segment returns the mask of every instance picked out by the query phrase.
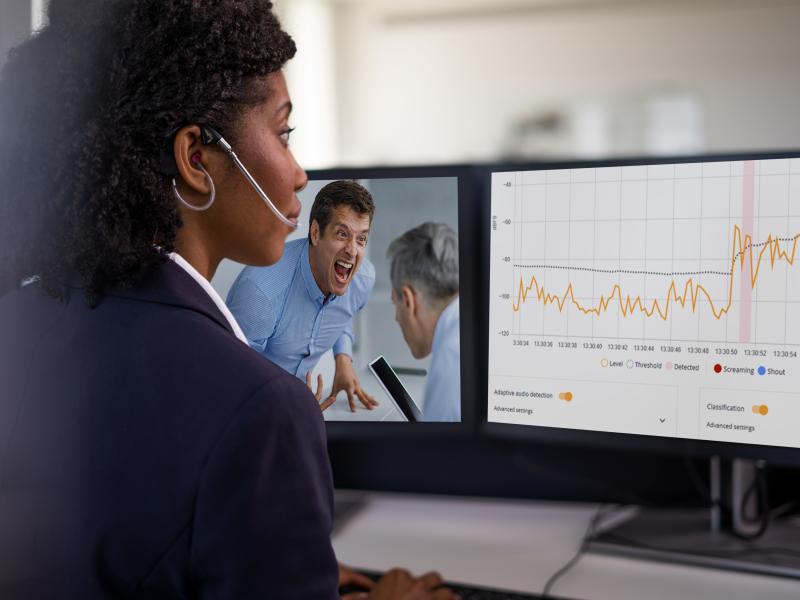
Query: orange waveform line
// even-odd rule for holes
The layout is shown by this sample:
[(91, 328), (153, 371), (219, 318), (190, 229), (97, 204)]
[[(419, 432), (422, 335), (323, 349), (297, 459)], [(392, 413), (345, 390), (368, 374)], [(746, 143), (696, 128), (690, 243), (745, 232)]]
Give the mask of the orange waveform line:
[(616, 301), (623, 316), (627, 316), (637, 312), (642, 313), (648, 317), (656, 315), (663, 320), (668, 319), (672, 305), (677, 302), (684, 309), (688, 303), (694, 313), (700, 298), (706, 298), (715, 319), (719, 320), (730, 311), (733, 300), (734, 281), (737, 261), (741, 270), (745, 269), (746, 261), (749, 261), (750, 286), (755, 289), (765, 254), (769, 253), (770, 267), (774, 269), (775, 263), (782, 260), (790, 266), (794, 265), (800, 233), (794, 236), (791, 243), (791, 250), (783, 249), (780, 240), (770, 235), (764, 243), (759, 245), (761, 249), (755, 258), (752, 238), (749, 234), (744, 236), (739, 226), (734, 225), (730, 272), (726, 304), (718, 309), (707, 289), (689, 277), (682, 287), (673, 279), (668, 288), (663, 304), (656, 298), (648, 307), (640, 296), (624, 295), (619, 284), (615, 284), (609, 296), (601, 296), (596, 306), (586, 307), (576, 300), (571, 281), (562, 294), (549, 293), (539, 283), (535, 276), (531, 277), (530, 283), (526, 286), (521, 276), (516, 296), (516, 301), (512, 302), (512, 310), (517, 313), (531, 292), (545, 305), (555, 304), (560, 312), (563, 312), (568, 301), (584, 314), (599, 315), (607, 310)]

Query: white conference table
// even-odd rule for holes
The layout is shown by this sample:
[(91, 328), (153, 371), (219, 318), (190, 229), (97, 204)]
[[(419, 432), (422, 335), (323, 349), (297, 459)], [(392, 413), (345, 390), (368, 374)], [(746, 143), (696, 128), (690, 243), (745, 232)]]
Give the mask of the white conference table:
[[(355, 398), (355, 412), (351, 412), (345, 392), (339, 393), (336, 401), (322, 413), (325, 421), (405, 421), (403, 415), (368, 368), (362, 368), (357, 373), (362, 388), (379, 402), (378, 406), (371, 410), (365, 408), (359, 399)], [(415, 376), (397, 375), (413, 399), (418, 402), (423, 396), (424, 391), (425, 377)], [(325, 393), (330, 393), (330, 387), (326, 385)], [(326, 380), (331, 382), (333, 374), (330, 374)]]
[[(383, 571), (399, 565), (416, 574), (435, 569), (449, 581), (540, 594), (547, 580), (574, 555), (597, 508), (595, 504), (564, 503), (372, 493), (367, 493), (365, 507), (343, 522), (334, 534), (333, 543), (338, 559), (345, 564), (363, 569)], [(717, 600), (800, 599), (800, 581), (796, 580), (596, 554), (589, 552), (557, 582), (551, 593), (565, 598), (601, 600)], [(340, 497), (348, 498), (349, 492), (339, 492)]]

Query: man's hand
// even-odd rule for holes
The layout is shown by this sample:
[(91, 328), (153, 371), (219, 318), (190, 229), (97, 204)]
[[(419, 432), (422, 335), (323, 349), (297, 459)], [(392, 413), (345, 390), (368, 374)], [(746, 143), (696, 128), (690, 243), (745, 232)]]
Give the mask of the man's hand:
[(361, 387), (352, 365), (352, 358), (345, 354), (340, 354), (335, 357), (336, 365), (336, 369), (330, 397), (325, 402), (333, 401), (341, 389), (346, 392), (351, 412), (355, 412), (355, 408), (354, 395), (357, 396), (366, 409), (372, 410), (378, 403), (373, 397), (365, 392)]
[(317, 388), (315, 392), (312, 386), (312, 378), (311, 371), (307, 371), (305, 380), (307, 385), (314, 395), (322, 411), (329, 407), (336, 399), (335, 395), (328, 398), (323, 402), (320, 403), (323, 389), (323, 379), (321, 374), (318, 374), (317, 381)]

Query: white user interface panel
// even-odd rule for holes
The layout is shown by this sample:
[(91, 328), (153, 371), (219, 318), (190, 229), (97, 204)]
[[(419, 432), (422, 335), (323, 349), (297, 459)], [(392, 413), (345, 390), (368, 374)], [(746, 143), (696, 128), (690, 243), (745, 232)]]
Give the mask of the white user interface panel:
[(800, 447), (800, 375), (797, 353), (800, 348), (800, 260), (800, 159), (772, 159), (492, 173), (491, 189), (491, 275), (488, 420), (492, 422), (783, 446)]

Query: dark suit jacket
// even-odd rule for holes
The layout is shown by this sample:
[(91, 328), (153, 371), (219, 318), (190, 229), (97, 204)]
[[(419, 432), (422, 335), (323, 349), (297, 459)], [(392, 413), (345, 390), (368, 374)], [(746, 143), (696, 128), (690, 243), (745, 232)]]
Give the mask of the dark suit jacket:
[(0, 598), (237, 598), (337, 599), (337, 567), (331, 545), (332, 483), (321, 414), (307, 387), (235, 338), (223, 316), (198, 284), (170, 260), (135, 290), (108, 293), (96, 308), (90, 310), (79, 290), (65, 303), (48, 298), (36, 283), (0, 298)]

